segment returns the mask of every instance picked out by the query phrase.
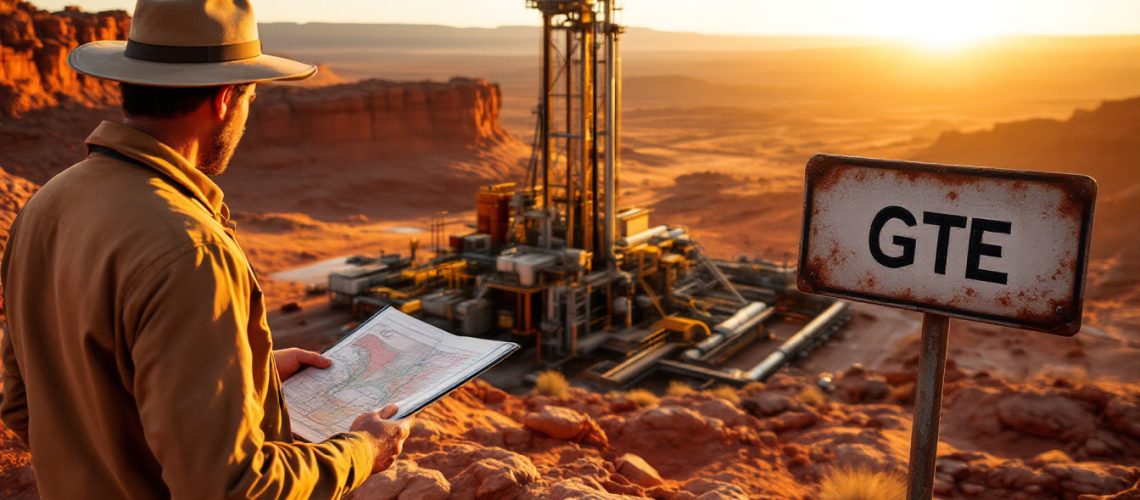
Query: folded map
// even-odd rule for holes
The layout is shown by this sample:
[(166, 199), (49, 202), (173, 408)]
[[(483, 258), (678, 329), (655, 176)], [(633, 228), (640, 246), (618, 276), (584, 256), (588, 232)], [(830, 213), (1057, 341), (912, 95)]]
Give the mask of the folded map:
[(376, 410), (391, 403), (398, 405), (399, 411), (392, 419), (400, 419), (417, 412), (485, 371), (518, 349), (519, 344), (453, 335), (388, 306), (372, 317), (322, 354), (334, 362), (329, 369), (307, 368), (287, 379), (283, 386), (293, 432), (298, 436), (311, 442), (321, 441), (341, 432), (347, 432), (354, 419), (363, 413)]

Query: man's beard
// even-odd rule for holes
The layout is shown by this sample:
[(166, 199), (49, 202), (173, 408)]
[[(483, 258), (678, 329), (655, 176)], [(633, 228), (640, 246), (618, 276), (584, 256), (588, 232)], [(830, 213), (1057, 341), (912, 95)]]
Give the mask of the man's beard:
[(208, 176), (214, 176), (222, 174), (226, 169), (244, 133), (244, 124), (238, 124), (237, 113), (233, 113), (221, 126), (221, 130), (215, 137), (215, 142), (205, 149), (200, 157), (198, 169)]

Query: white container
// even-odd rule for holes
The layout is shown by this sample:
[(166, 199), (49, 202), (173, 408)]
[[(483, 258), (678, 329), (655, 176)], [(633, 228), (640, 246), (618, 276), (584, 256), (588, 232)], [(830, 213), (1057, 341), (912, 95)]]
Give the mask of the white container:
[(500, 272), (509, 273), (515, 272), (515, 260), (516, 255), (506, 255), (504, 256), (499, 256), (496, 260), (496, 270)]
[(519, 276), (521, 286), (534, 286), (537, 281), (537, 274), (538, 272), (555, 264), (557, 259), (554, 255), (538, 254), (528, 254), (518, 257), (514, 264)]

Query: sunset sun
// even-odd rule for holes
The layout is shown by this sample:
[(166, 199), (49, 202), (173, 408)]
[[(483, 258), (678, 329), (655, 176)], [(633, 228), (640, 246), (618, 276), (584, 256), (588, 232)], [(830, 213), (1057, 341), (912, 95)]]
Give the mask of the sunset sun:
[(951, 49), (963, 47), (982, 39), (1003, 34), (1003, 12), (979, 2), (934, 3), (926, 2), (900, 2), (881, 5), (861, 20), (865, 23), (862, 28), (868, 32), (933, 49)]

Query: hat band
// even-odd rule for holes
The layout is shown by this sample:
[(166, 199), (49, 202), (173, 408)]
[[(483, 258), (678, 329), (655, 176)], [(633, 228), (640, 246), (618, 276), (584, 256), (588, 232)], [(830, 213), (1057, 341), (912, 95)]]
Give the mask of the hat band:
[(226, 62), (253, 58), (262, 55), (260, 40), (222, 45), (198, 46), (175, 46), (150, 44), (128, 39), (124, 55), (130, 58), (154, 62), (173, 63), (213, 63)]

